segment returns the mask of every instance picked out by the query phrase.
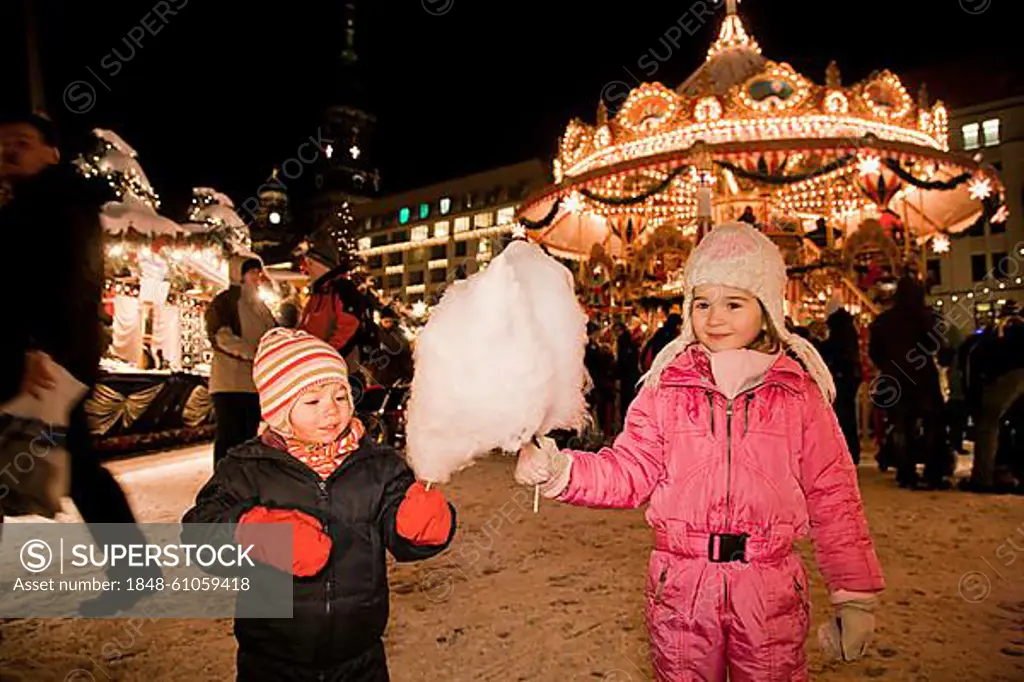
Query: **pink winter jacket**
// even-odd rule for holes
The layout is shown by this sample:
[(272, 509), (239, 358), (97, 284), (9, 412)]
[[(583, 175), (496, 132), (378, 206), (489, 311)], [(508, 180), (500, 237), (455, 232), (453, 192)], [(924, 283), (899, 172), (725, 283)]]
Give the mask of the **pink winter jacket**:
[(818, 388), (796, 360), (781, 354), (759, 384), (728, 400), (715, 386), (708, 357), (694, 344), (665, 369), (657, 390), (644, 385), (629, 410), (625, 429), (612, 446), (595, 453), (575, 451), (569, 486), (557, 499), (570, 504), (604, 508), (634, 508), (649, 502), (646, 519), (656, 532), (656, 550), (691, 554), (703, 552), (708, 533), (748, 533), (747, 554), (752, 558), (790, 552), (794, 541), (811, 533), (818, 564), (830, 591), (874, 592), (883, 589), (884, 582), (863, 511), (855, 469), (833, 411)]

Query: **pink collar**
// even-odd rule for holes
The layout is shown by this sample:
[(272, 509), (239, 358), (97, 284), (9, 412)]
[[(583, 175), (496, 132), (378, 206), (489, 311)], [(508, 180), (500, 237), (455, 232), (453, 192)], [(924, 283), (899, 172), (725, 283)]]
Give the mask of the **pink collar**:
[(778, 357), (778, 354), (769, 354), (744, 348), (713, 353), (704, 348), (710, 359), (712, 374), (716, 385), (730, 400), (743, 390), (761, 381)]

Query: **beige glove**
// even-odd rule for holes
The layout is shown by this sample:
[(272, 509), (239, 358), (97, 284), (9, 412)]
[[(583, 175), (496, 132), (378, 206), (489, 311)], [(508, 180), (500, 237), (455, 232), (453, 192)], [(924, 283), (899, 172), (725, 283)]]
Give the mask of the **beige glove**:
[(514, 476), (516, 482), (522, 485), (539, 486), (541, 494), (548, 498), (558, 497), (568, 485), (571, 473), (572, 457), (569, 453), (560, 450), (552, 439), (545, 437), (538, 438), (539, 447), (533, 443), (529, 443), (520, 450)]
[(824, 652), (834, 660), (854, 661), (862, 657), (873, 638), (875, 625), (874, 608), (877, 603), (877, 597), (852, 599), (836, 604), (836, 618), (820, 627), (818, 633), (819, 643)]

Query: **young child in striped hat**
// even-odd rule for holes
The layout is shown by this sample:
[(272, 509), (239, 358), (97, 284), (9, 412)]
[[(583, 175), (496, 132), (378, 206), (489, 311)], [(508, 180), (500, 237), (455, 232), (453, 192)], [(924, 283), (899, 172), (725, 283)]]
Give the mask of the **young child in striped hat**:
[[(254, 544), (250, 557), (294, 574), (293, 615), (291, 619), (236, 619), (238, 680), (343, 680), (357, 682), (383, 682), (389, 679), (382, 639), (389, 611), (385, 548), (399, 561), (423, 560), (439, 553), (449, 545), (456, 529), (455, 510), (437, 489), (427, 491), (395, 450), (370, 441), (354, 411), (346, 364), (335, 349), (306, 332), (278, 328), (264, 334), (255, 357), (254, 376), (267, 429), (258, 438), (231, 449), (184, 518), (184, 523), (239, 523), (235, 535), (242, 544)], [(287, 523), (292, 525), (293, 546), (290, 560), (282, 561), (280, 549), (260, 542), (259, 523)]]

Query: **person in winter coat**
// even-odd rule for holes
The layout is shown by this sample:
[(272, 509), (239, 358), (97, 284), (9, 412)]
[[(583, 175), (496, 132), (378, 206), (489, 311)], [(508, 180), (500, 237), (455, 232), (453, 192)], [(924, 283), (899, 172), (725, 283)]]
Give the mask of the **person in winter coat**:
[(830, 404), (835, 390), (826, 366), (809, 342), (785, 331), (782, 301), (787, 272), (779, 249), (757, 229), (733, 222), (711, 230), (694, 251), (686, 265), (687, 288), (681, 336), (659, 354), (627, 416), (626, 428), (612, 446), (595, 453), (555, 449), (548, 439), (521, 449), (515, 477), (522, 484), (539, 485), (541, 494), (569, 504), (599, 508), (632, 508), (648, 504), (647, 519), (656, 532), (646, 583), (646, 615), (655, 675), (658, 681), (777, 682), (808, 679), (804, 647), (810, 624), (808, 574), (793, 546), (797, 539), (810, 534), (837, 616), (819, 629), (819, 641), (833, 657), (850, 660), (862, 655), (873, 634), (876, 595), (885, 585), (863, 512), (856, 472)]
[[(308, 682), (386, 682), (389, 678), (382, 639), (389, 613), (385, 548), (399, 561), (418, 561), (438, 554), (450, 544), (456, 529), (455, 511), (437, 488), (427, 491), (395, 451), (366, 439), (364, 426), (354, 416), (346, 365), (335, 349), (305, 332), (278, 328), (263, 336), (253, 366), (263, 417), (269, 428), (259, 437), (232, 448), (197, 496), (195, 506), (184, 515), (183, 542), (198, 541), (204, 527), (189, 524), (236, 524), (235, 537), (241, 545), (254, 544), (250, 557), (294, 574), (293, 615), (290, 619), (237, 619), (235, 625), (238, 681)], [(290, 563), (284, 565), (258, 525), (267, 523), (291, 524), (293, 543)]]
[(603, 346), (599, 339), (602, 330), (596, 323), (590, 322), (587, 326), (589, 340), (584, 353), (584, 365), (592, 380), (593, 386), (587, 397), (588, 404), (595, 414), (604, 439), (609, 440), (613, 437), (615, 424), (614, 413), (616, 372), (614, 366), (615, 360), (610, 351)]
[(382, 386), (389, 387), (402, 382), (411, 382), (413, 375), (413, 354), (408, 340), (398, 323), (398, 315), (391, 307), (385, 307), (380, 314), (380, 324), (378, 330), (378, 346), (371, 355), (368, 363), (377, 383)]
[(234, 258), (231, 263), (233, 285), (215, 297), (207, 309), (205, 316), (206, 330), (213, 349), (213, 358), (208, 389), (213, 398), (216, 423), (214, 454), (214, 465), (225, 457), (229, 449), (255, 436), (260, 422), (259, 400), (252, 377), (253, 360), (260, 338), (276, 324), (272, 313), (259, 296), (259, 289), (264, 277), (262, 263), (257, 259)]
[(820, 345), (821, 355), (832, 375), (836, 390), (836, 397), (833, 405), (849, 451), (855, 464), (860, 464), (860, 441), (857, 416), (857, 396), (862, 379), (860, 354), (858, 333), (852, 315), (842, 308), (838, 308), (827, 317), (828, 336)]
[[(99, 215), (103, 197), (97, 195), (71, 165), (61, 162), (55, 130), (50, 120), (38, 114), (4, 115), (0, 120), (0, 182), (9, 183), (11, 196), (0, 210), (0, 234), (11, 257), (0, 271), (3, 291), (10, 292), (0, 341), (0, 402), (6, 402), (23, 390), (35, 395), (52, 387), (54, 379), (42, 354), (46, 354), (83, 383), (93, 388), (99, 379), (99, 362), (105, 348), (101, 324), (104, 265), (103, 238)], [(86, 397), (72, 411), (66, 442), (69, 457), (71, 498), (98, 543), (145, 542), (128, 501), (119, 483), (102, 465), (94, 445), (85, 409)], [(80, 607), (85, 616), (110, 616), (138, 600), (140, 592), (104, 592)], [(112, 580), (140, 576), (140, 572), (115, 568), (108, 570)], [(0, 529), (3, 521), (2, 499), (0, 495)]]
[(652, 365), (655, 357), (670, 343), (679, 336), (682, 317), (678, 314), (672, 312), (667, 318), (664, 324), (655, 333), (645, 346), (642, 353), (641, 360), (644, 371), (648, 371)]
[[(944, 436), (943, 403), (937, 366), (934, 359), (945, 343), (943, 322), (926, 306), (924, 288), (910, 277), (903, 277), (897, 283), (893, 306), (879, 315), (870, 326), (869, 356), (881, 373), (875, 384), (881, 403), (885, 403), (887, 421), (893, 424), (892, 450), (897, 466), (897, 481), (902, 488), (946, 489), (950, 485), (944, 478), (952, 473)], [(919, 456), (925, 461), (924, 483), (919, 481), (916, 468)]]
[(617, 425), (620, 431), (625, 421), (626, 413), (636, 394), (636, 387), (640, 380), (639, 349), (626, 324), (620, 322), (615, 325), (617, 337), (616, 371), (619, 384), (620, 410), (621, 418)]
[(305, 255), (302, 262), (311, 279), (311, 294), (301, 315), (299, 328), (330, 344), (344, 357), (350, 366), (354, 367), (365, 360), (362, 347), (375, 348), (377, 341), (369, 295), (350, 277), (354, 265), (347, 255), (343, 258), (335, 242), (322, 228), (314, 234), (311, 248)]

